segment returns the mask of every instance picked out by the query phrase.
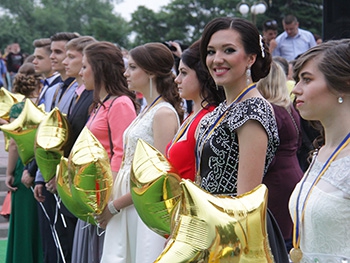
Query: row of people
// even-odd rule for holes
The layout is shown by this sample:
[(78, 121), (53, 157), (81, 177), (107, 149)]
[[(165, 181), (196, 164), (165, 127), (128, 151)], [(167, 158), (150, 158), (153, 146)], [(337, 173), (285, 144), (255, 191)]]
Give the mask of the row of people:
[(1, 58), (0, 56), (0, 87), (3, 86), (9, 90), (13, 89), (12, 88), (12, 84), (15, 76), (19, 70), (20, 66), (26, 61), (27, 56), (21, 52), (20, 44), (16, 42), (7, 46), (3, 55), (2, 56), (0, 51)]
[[(299, 22), (296, 16), (288, 14), (282, 20), (283, 30), (285, 31), (278, 35), (278, 24), (276, 20), (271, 19), (265, 20), (262, 26), (262, 32), (265, 40), (273, 56), (280, 56), (284, 58), (288, 61), (291, 61), (295, 59), (304, 52), (310, 48), (316, 45), (316, 36), (309, 31), (301, 28), (299, 28)], [(320, 40), (317, 41), (320, 43)]]
[[(106, 229), (105, 236), (99, 236), (94, 228), (82, 222), (76, 225), (74, 245), (72, 235), (65, 240), (64, 231), (57, 230), (63, 250), (63, 254), (56, 253), (57, 258), (64, 262), (153, 262), (163, 250), (166, 240), (153, 232), (145, 226), (133, 206), (130, 191), (130, 169), (137, 140), (144, 139), (168, 157), (183, 177), (196, 181), (200, 187), (213, 194), (240, 195), (253, 189), (263, 181), (270, 190), (269, 207), (278, 220), (286, 242), (290, 242), (292, 225), (291, 218), (298, 224), (293, 212), (288, 216), (288, 202), (290, 194), (302, 176), (302, 172), (296, 158), (296, 152), (300, 144), (301, 136), (298, 115), (293, 107), (285, 85), (286, 79), (280, 66), (276, 63), (271, 63), (272, 57), (254, 25), (244, 19), (230, 18), (218, 18), (211, 21), (205, 28), (200, 42), (196, 42), (182, 54), (178, 75), (175, 80), (172, 71), (174, 59), (169, 49), (161, 43), (149, 43), (130, 50), (126, 71), (120, 50), (112, 44), (93, 40), (81, 50), (81, 60), (77, 65), (81, 79), (86, 89), (93, 91), (92, 106), (85, 116), (90, 115), (86, 125), (101, 142), (108, 152), (114, 177), (114, 182), (112, 199), (102, 214), (96, 217), (100, 226)], [(304, 63), (296, 67), (300, 80), (294, 89), (298, 110), (304, 110), (302, 117), (313, 119), (312, 109), (320, 108), (331, 101), (332, 91), (318, 104), (312, 104), (312, 97), (303, 96), (302, 83), (308, 84), (323, 78), (318, 73), (316, 64), (308, 71), (304, 69), (314, 57), (312, 52), (326, 54), (328, 49), (337, 49), (336, 45), (324, 44), (302, 56)], [(65, 77), (71, 68), (75, 57), (68, 45), (72, 42), (57, 43), (51, 38), (51, 57), (53, 71), (59, 71), (59, 61), (65, 61)], [(321, 251), (322, 246), (311, 248), (301, 231), (302, 241), (299, 247), (298, 239), (292, 241), (296, 251), (312, 252), (350, 257), (348, 249), (341, 245), (341, 252), (334, 247)], [(48, 188), (50, 196), (55, 190), (55, 180), (44, 185), (39, 183), (35, 186), (35, 197), (45, 204), (48, 198), (42, 199), (43, 189)], [(181, 96), (185, 99), (193, 100), (193, 113), (182, 122)], [(338, 113), (345, 111), (347, 103), (346, 90), (337, 91), (339, 105), (334, 105)], [(139, 114), (134, 93), (129, 90), (141, 92), (149, 105)], [(287, 262), (283, 247), (271, 247), (277, 262)], [(58, 94), (66, 94), (61, 89), (64, 85), (59, 85), (52, 94), (51, 107), (61, 102)], [(328, 124), (326, 116), (320, 112), (316, 118)], [(349, 43), (343, 41), (342, 46), (345, 53)], [(274, 94), (274, 89), (280, 89), (281, 98)], [(321, 71), (324, 75), (329, 67), (326, 63)], [(76, 109), (71, 95), (71, 112)], [(278, 84), (274, 83), (277, 75), (282, 79)], [(297, 214), (301, 211), (298, 197)], [(269, 235), (273, 235), (272, 229), (268, 226)], [(323, 156), (327, 156), (328, 151), (322, 150)], [(348, 220), (346, 215), (338, 220)], [(55, 201), (51, 208), (57, 209)], [(79, 77), (70, 73), (79, 82)], [(344, 226), (344, 236), (348, 234)], [(327, 106), (328, 112), (334, 112)], [(311, 105), (306, 104), (309, 98)], [(47, 236), (53, 233), (50, 229)], [(316, 186), (311, 184), (313, 191)], [(312, 228), (313, 222), (308, 221)], [(72, 246), (74, 252), (71, 258)]]

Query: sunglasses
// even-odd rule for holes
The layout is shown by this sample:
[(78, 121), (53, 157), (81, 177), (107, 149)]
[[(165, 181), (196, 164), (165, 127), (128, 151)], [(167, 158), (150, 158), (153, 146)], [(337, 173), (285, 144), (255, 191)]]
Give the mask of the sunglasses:
[(265, 22), (265, 26), (269, 26), (267, 27), (272, 26), (277, 26), (277, 22), (274, 20), (269, 21)]

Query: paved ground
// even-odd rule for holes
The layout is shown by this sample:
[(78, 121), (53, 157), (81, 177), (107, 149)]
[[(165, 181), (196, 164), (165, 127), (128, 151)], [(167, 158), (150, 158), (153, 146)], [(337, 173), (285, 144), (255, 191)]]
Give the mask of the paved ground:
[(0, 168), (5, 169), (3, 168), (7, 167), (7, 164), (8, 152), (5, 151), (5, 147), (4, 136), (1, 130), (0, 133)]

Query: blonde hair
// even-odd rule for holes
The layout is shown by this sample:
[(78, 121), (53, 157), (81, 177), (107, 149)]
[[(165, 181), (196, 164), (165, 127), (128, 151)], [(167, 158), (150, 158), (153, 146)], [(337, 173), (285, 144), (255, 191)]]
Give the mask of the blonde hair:
[(291, 103), (290, 95), (287, 86), (287, 79), (284, 71), (280, 64), (274, 61), (271, 64), (271, 68), (269, 73), (266, 77), (262, 79), (257, 83), (257, 87), (261, 94), (266, 99), (271, 103), (285, 108), (289, 108)]

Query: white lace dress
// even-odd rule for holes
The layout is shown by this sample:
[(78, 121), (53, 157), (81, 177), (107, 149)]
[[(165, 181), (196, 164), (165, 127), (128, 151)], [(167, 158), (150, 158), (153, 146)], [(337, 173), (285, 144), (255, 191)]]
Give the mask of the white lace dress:
[[(303, 222), (301, 226), (301, 238), (300, 247), (304, 255), (301, 262), (324, 263), (350, 263), (350, 156), (333, 161), (319, 182), (313, 190), (305, 207), (305, 214)], [(306, 195), (313, 181), (321, 169), (324, 164), (316, 160), (303, 187), (299, 201), (299, 207), (302, 207)], [(296, 187), (290, 199), (289, 207), (291, 215), (294, 221), (295, 215), (295, 208), (301, 184), (300, 182)]]
[[(105, 236), (102, 259), (101, 263), (153, 263), (163, 250), (165, 243), (165, 239), (149, 229), (142, 221), (138, 215), (134, 205), (122, 209), (120, 213), (112, 217), (107, 226)], [(157, 110), (162, 107), (167, 107), (171, 109), (176, 113), (175, 109), (168, 102), (160, 102), (143, 115), (138, 116), (130, 126), (124, 131), (124, 143), (127, 145), (124, 154), (124, 160), (116, 178), (113, 191), (113, 200), (130, 192), (130, 170), (137, 142), (139, 137), (153, 146), (154, 142), (152, 125), (154, 115)]]

